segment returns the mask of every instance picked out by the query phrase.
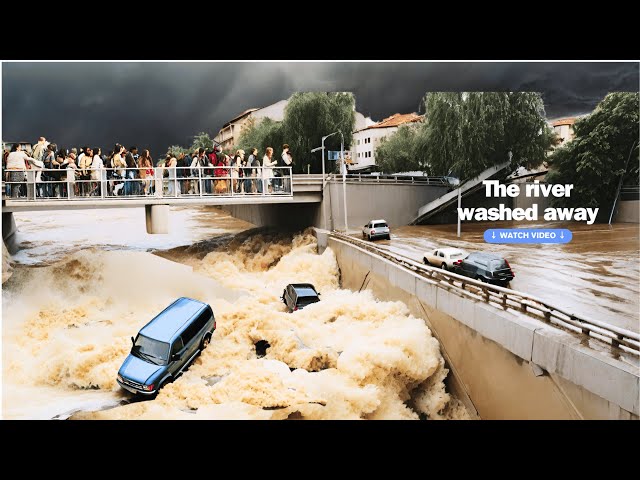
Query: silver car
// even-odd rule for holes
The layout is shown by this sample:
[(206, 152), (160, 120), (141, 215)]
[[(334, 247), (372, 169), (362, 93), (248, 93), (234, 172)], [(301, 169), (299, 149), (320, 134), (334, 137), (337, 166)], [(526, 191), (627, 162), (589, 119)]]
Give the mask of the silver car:
[(447, 270), (451, 270), (453, 271), (459, 268), (462, 262), (469, 254), (460, 249), (451, 247), (447, 247), (445, 248), (440, 248), (426, 252), (423, 257), (423, 260), (425, 264), (441, 268)]
[(367, 238), (370, 241), (377, 238), (385, 238), (390, 241), (390, 232), (389, 227), (387, 223), (384, 219), (379, 219), (377, 220), (373, 220), (368, 223), (363, 227), (362, 232), (363, 238)]

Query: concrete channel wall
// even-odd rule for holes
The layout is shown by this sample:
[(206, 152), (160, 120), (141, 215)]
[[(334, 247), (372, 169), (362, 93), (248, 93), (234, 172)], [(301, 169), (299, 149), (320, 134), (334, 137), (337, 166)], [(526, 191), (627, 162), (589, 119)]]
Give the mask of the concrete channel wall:
[(640, 200), (624, 200), (619, 202), (616, 214), (615, 213), (614, 220), (615, 222), (630, 223), (640, 223)]
[[(408, 224), (417, 214), (418, 209), (423, 205), (446, 193), (448, 189), (444, 186), (404, 183), (378, 183), (369, 180), (360, 182), (352, 181), (346, 183), (347, 214), (349, 230), (358, 229), (371, 220), (383, 218), (393, 227)], [(344, 199), (342, 182), (335, 180), (327, 182), (322, 202), (314, 203), (246, 205), (230, 205), (221, 207), (233, 216), (259, 226), (275, 225), (283, 227), (298, 228), (313, 226), (324, 229), (344, 230)]]
[(638, 368), (582, 344), (579, 337), (555, 328), (537, 320), (509, 310), (504, 311), (483, 302), (460, 296), (413, 272), (386, 259), (317, 231), (319, 249), (326, 245), (335, 253), (340, 269), (342, 287), (353, 290), (370, 289), (379, 300), (404, 302), (415, 317), (423, 318), (441, 344), (441, 350), (450, 370), (448, 385), (452, 392), (482, 419), (638, 419), (640, 387)]

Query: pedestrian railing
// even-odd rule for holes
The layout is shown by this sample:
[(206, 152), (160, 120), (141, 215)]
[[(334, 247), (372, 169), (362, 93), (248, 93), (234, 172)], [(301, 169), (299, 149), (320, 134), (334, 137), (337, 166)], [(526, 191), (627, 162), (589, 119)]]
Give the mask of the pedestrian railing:
[(87, 198), (97, 199), (134, 198), (138, 199), (147, 197), (162, 198), (225, 197), (248, 196), (293, 196), (293, 187), (291, 167), (228, 167), (200, 166), (196, 167), (103, 168), (95, 169), (90, 168), (82, 170), (78, 168), (52, 169), (7, 170), (4, 177), (3, 188), (4, 198), (12, 200), (36, 201), (61, 199), (68, 200)]
[(462, 296), (466, 296), (490, 304), (503, 310), (512, 309), (574, 333), (582, 334), (589, 338), (594, 338), (609, 345), (615, 353), (620, 353), (620, 350), (640, 356), (640, 334), (612, 325), (569, 312), (531, 295), (510, 289), (488, 284), (451, 272), (422, 264), (401, 254), (391, 253), (362, 240), (336, 232), (331, 232), (331, 236), (387, 259), (433, 281), (438, 286), (454, 292)]
[[(419, 185), (424, 185), (449, 186), (449, 184), (445, 177), (440, 176), (430, 177), (427, 176), (423, 177), (408, 177), (389, 175), (345, 174), (345, 181), (348, 183), (365, 183), (388, 184)], [(329, 174), (328, 180), (333, 181), (342, 181), (342, 174)]]

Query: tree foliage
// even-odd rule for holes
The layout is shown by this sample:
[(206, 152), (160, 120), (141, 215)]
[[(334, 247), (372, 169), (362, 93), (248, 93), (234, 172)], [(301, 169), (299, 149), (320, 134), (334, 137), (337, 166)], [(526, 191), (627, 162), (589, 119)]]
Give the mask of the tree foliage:
[(267, 117), (257, 121), (252, 118), (248, 120), (243, 129), (236, 145), (238, 149), (243, 149), (246, 153), (245, 158), (248, 158), (252, 148), (258, 148), (258, 156), (261, 162), (268, 146), (274, 148), (274, 156), (281, 153), (281, 148), (284, 142), (283, 126), (282, 122), (275, 121)]
[[(322, 137), (337, 131), (342, 133), (344, 138), (344, 146), (346, 150), (350, 145), (355, 124), (355, 99), (351, 93), (337, 92), (307, 92), (292, 94), (285, 109), (283, 124), (284, 141), (289, 144), (294, 161), (294, 172), (306, 171), (306, 165), (311, 164), (312, 171), (321, 172), (321, 152), (310, 154), (311, 149), (320, 146)], [(325, 141), (326, 150), (339, 150), (341, 142), (340, 133), (332, 136)]]
[(427, 94), (424, 99), (427, 120), (417, 141), (416, 154), (425, 157), (433, 175), (455, 175), (464, 180), (473, 177), (489, 167), (507, 161), (511, 152), (511, 170), (523, 165), (528, 168), (540, 165), (545, 158), (545, 154), (552, 144), (553, 135), (546, 122), (543, 102), (540, 94), (528, 92), (473, 92), (469, 93), (440, 92)]
[(598, 222), (608, 219), (616, 194), (619, 181), (622, 175), (624, 184), (639, 185), (639, 151), (638, 147), (639, 117), (639, 93), (610, 93), (602, 100), (593, 113), (577, 121), (574, 125), (575, 138), (554, 152), (550, 158), (551, 170), (547, 178), (550, 183), (574, 184), (574, 188), (570, 197), (557, 198), (554, 203), (560, 206), (575, 207), (599, 207)]
[(169, 147), (165, 155), (177, 156), (181, 153), (186, 153), (190, 154), (199, 148), (203, 148), (207, 151), (212, 151), (214, 144), (213, 140), (210, 135), (205, 132), (200, 132), (192, 137), (193, 139), (192, 143), (190, 147), (185, 147), (178, 145), (173, 145)]
[(376, 163), (381, 171), (386, 172), (393, 173), (415, 171), (419, 170), (428, 172), (428, 166), (422, 161), (422, 157), (417, 154), (418, 142), (421, 132), (419, 124), (401, 125), (396, 132), (376, 148)]
[(198, 134), (194, 135), (192, 144), (191, 149), (192, 152), (199, 148), (203, 148), (207, 151), (213, 151), (214, 143), (212, 138), (207, 133), (203, 132), (199, 132)]

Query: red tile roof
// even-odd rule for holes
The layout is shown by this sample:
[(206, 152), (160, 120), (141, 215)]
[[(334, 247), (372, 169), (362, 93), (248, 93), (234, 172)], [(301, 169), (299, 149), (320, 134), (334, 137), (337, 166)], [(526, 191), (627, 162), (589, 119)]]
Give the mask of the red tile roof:
[(571, 125), (573, 125), (577, 119), (576, 117), (566, 117), (568, 118), (563, 118), (556, 120), (552, 123), (552, 126)]
[(397, 113), (375, 124), (364, 128), (359, 131), (370, 129), (381, 128), (396, 127), (403, 124), (417, 122), (422, 120), (423, 116), (415, 114), (416, 113), (402, 114)]

